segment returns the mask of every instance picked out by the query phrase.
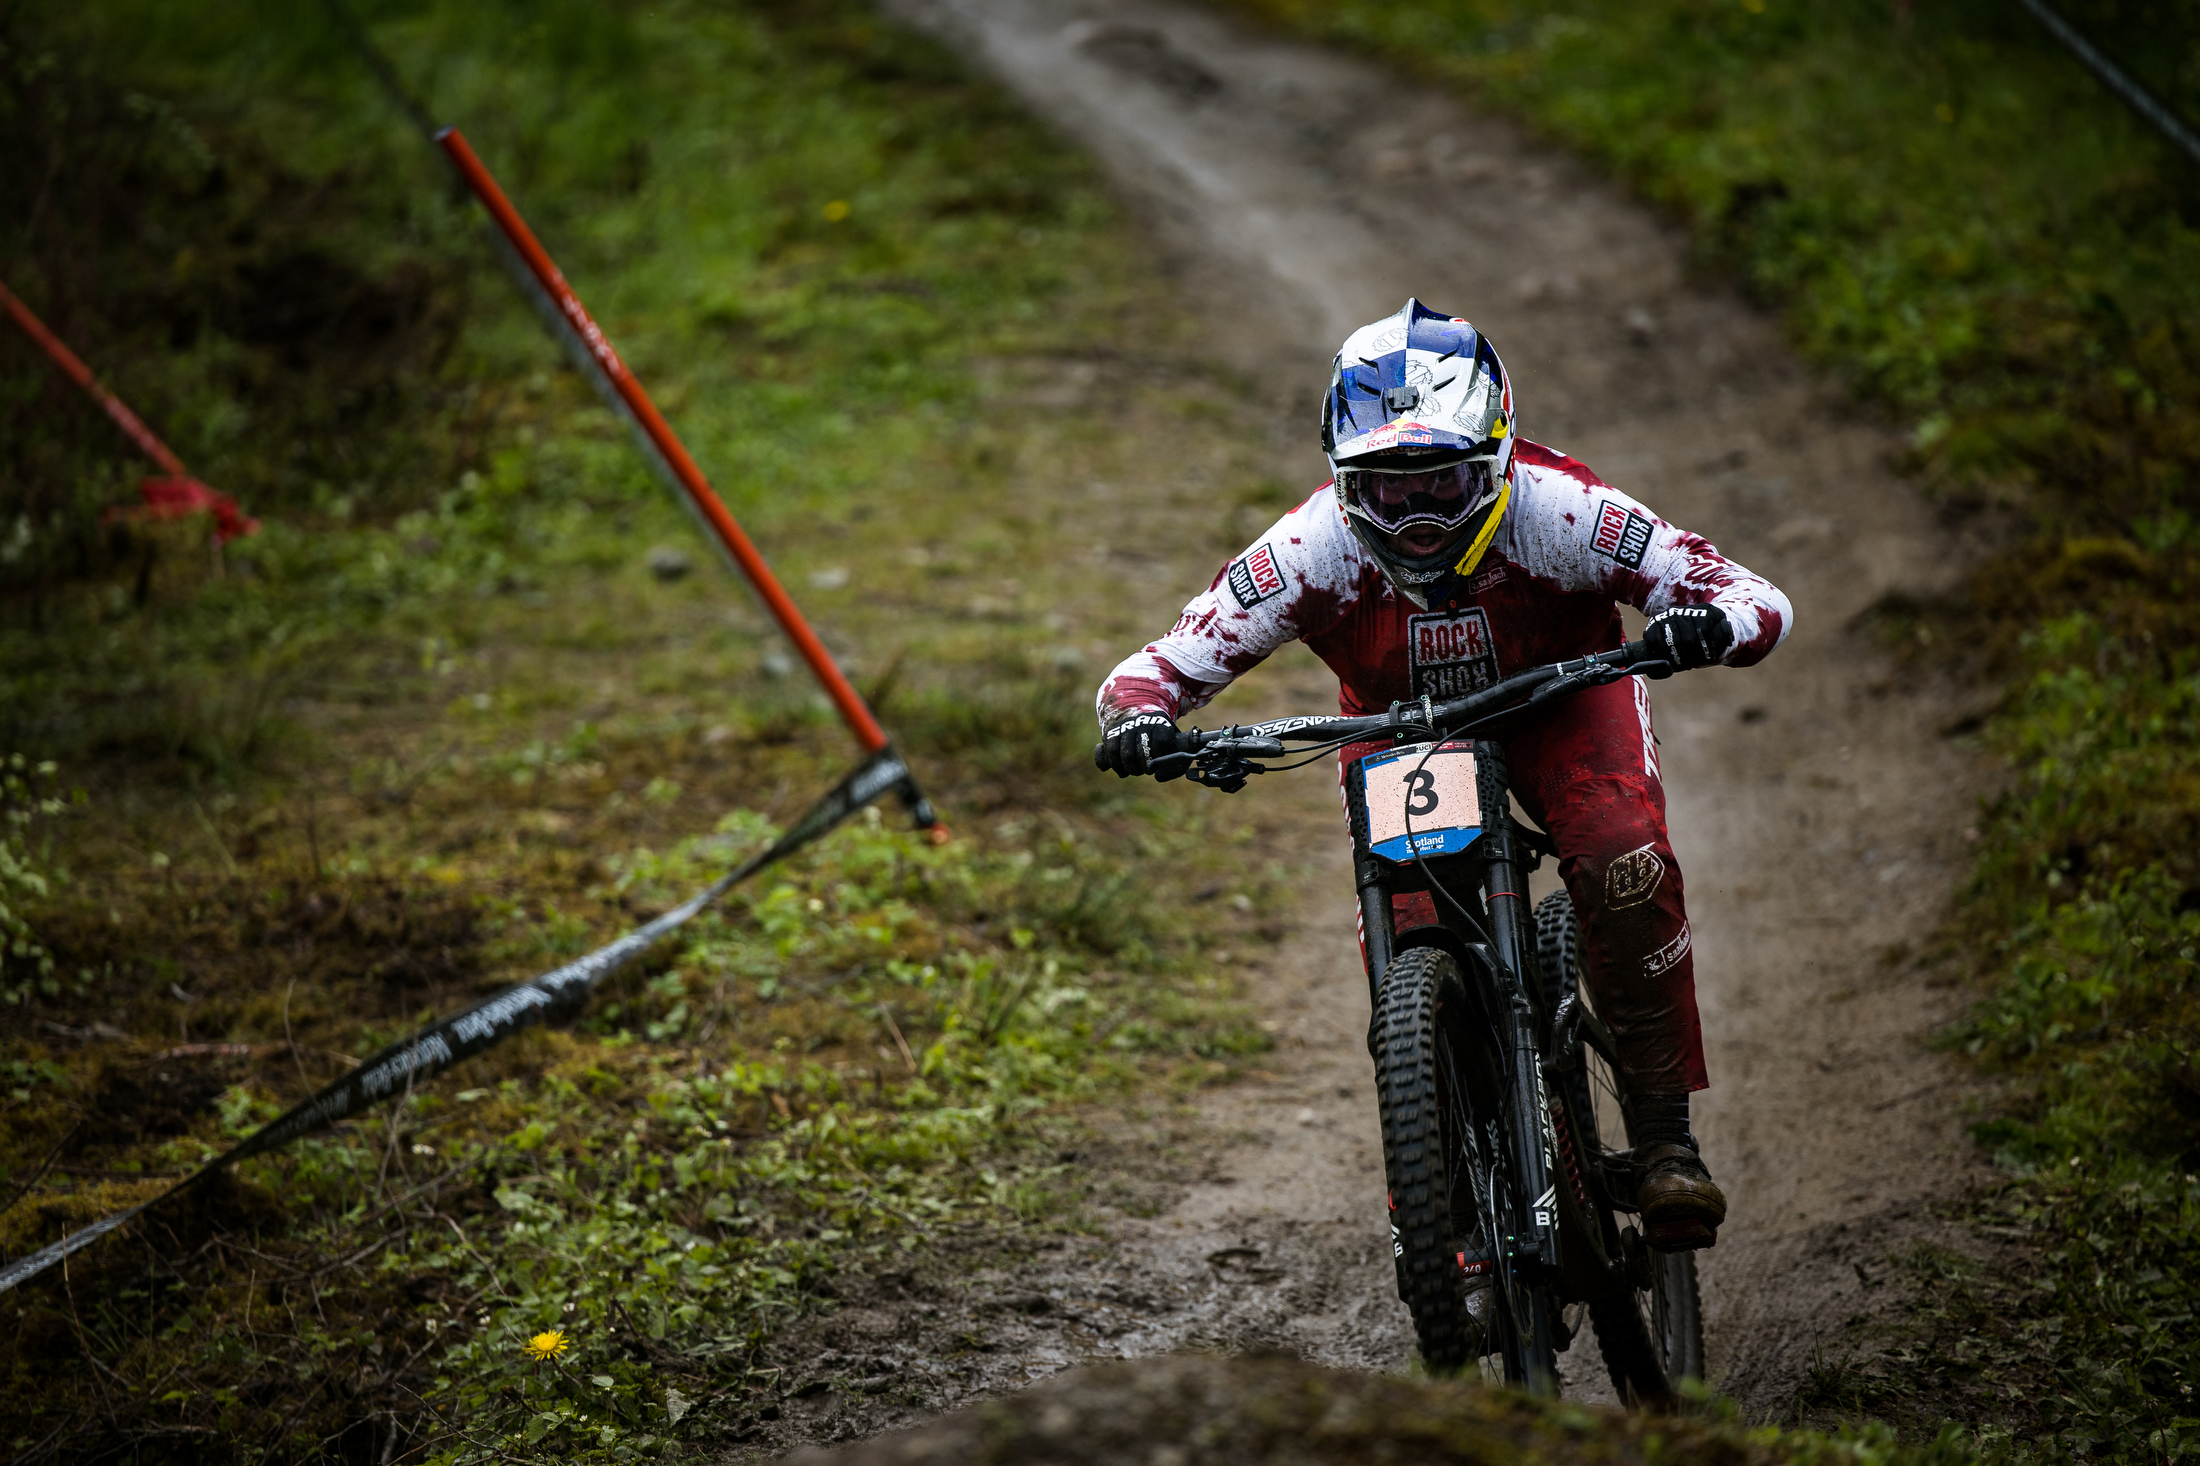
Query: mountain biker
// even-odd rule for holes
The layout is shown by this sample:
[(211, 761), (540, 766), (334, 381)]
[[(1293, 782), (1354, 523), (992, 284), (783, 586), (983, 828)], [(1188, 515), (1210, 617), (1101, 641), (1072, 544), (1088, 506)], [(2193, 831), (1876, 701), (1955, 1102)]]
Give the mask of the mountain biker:
[[(1100, 687), (1098, 765), (1123, 777), (1153, 772), (1153, 760), (1192, 748), (1175, 723), (1290, 640), (1302, 640), (1338, 674), (1343, 715), (1379, 714), (1395, 702), (1456, 698), (1520, 669), (1605, 651), (1624, 643), (1620, 603), (1648, 614), (1644, 636), (1658, 655), (1682, 668), (1753, 665), (1786, 637), (1793, 610), (1779, 589), (1664, 521), (1563, 453), (1517, 437), (1511, 385), (1492, 345), (1470, 323), (1409, 301), (1397, 314), (1353, 331), (1334, 360), (1321, 426), (1333, 478), (1222, 569), (1164, 636), (1121, 663)], [(1689, 1093), (1708, 1087), (1681, 879), (1670, 845), (1647, 689), (1637, 677), (1578, 693), (1521, 723), (1502, 741), (1517, 798), (1560, 849), (1560, 869), (1583, 925), (1590, 995), (1617, 1040), (1646, 1240), (1667, 1252), (1713, 1245), (1727, 1208), (1689, 1128)], [(1438, 921), (1430, 895), (1393, 898), (1399, 934)], [(1470, 1310), (1488, 1317), (1488, 1271), (1470, 1268)], [(1365, 743), (1343, 749), (1339, 769), (1386, 744)]]

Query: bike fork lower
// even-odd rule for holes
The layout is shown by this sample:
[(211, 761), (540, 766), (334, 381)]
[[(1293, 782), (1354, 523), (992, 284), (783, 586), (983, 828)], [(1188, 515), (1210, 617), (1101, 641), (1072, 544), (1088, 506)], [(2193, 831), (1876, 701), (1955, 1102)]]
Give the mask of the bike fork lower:
[(1509, 833), (1500, 827), (1484, 838), (1492, 847), (1486, 867), (1484, 900), (1503, 983), (1497, 1017), (1511, 1060), (1512, 1104), (1508, 1107), (1520, 1194), (1514, 1198), (1519, 1215), (1501, 1220), (1512, 1232), (1505, 1249), (1515, 1265), (1526, 1263), (1531, 1270), (1554, 1276), (1559, 1268), (1557, 1174), (1550, 1127), (1550, 1110), (1538, 1044), (1536, 1016), (1527, 984), (1531, 954), (1526, 900)]

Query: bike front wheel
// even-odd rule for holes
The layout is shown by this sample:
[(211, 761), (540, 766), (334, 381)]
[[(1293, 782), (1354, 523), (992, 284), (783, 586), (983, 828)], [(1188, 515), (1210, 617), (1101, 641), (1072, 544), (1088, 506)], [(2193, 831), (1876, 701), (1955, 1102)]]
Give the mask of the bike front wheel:
[[(1402, 953), (1385, 973), (1375, 1015), (1375, 1057), (1399, 1294), (1412, 1315), (1423, 1361), (1434, 1374), (1464, 1370), (1483, 1354), (1501, 1355), (1507, 1381), (1544, 1393), (1556, 1393), (1555, 1311), (1545, 1286), (1518, 1278), (1497, 1240), (1506, 1229), (1499, 1219), (1512, 1215), (1511, 1168), (1505, 1161), (1499, 1080), (1504, 1071), (1486, 1017), (1469, 998), (1455, 957), (1436, 948), (1419, 948)], [(1468, 1312), (1466, 1267), (1471, 1263), (1492, 1270), (1496, 1305), (1480, 1323)]]

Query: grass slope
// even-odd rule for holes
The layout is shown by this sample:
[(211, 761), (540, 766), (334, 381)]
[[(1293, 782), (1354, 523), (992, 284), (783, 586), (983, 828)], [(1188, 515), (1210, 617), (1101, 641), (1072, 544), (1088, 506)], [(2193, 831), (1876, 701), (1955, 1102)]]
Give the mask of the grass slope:
[[(2013, 1101), (1977, 1131), (2009, 1173), (2007, 1189), (1979, 1202), (1978, 1224), (2013, 1260), (1996, 1275), (1958, 1257), (1907, 1258), (1925, 1299), (1882, 1361), (1828, 1367), (1818, 1398), (1930, 1433), (1951, 1414), (2028, 1454), (2162, 1460), (2200, 1449), (2200, 1336), (2191, 1311), (2200, 1276), (2200, 1018), (2194, 984), (2200, 917), (2200, 744), (2194, 739), (2200, 617), (2200, 173), (2089, 78), (2018, 7), (1983, 4), (1671, 0), (1445, 0), (1406, 8), (1351, 0), (1244, 0), (1240, 8), (1302, 33), (1352, 44), (1509, 109), (1597, 159), (1690, 225), (1706, 264), (1729, 272), (1784, 314), (1800, 347), (1909, 429), (1909, 463), (1955, 516), (2005, 505), (2016, 541), (1945, 606), (1888, 606), (1879, 627), (1919, 656), (1964, 646), (2007, 693), (1981, 732), (2015, 777), (1981, 821), (1981, 856), (1951, 930), (1973, 958), (1987, 995), (1953, 1043), (2011, 1077)], [(2189, 5), (2068, 0), (2057, 7), (2189, 117), (2200, 117), (2200, 20)]]
[[(0, 1443), (23, 1460), (622, 1459), (739, 1436), (777, 1396), (779, 1328), (831, 1300), (833, 1277), (1067, 1218), (1103, 1178), (1065, 1162), (1101, 1103), (1132, 1127), (1265, 1047), (1204, 947), (1273, 937), (1271, 876), (1234, 870), (1234, 833), (1091, 778), (1087, 660), (1145, 611), (1105, 604), (1118, 573), (1064, 526), (1062, 485), (1149, 474), (1147, 398), (1078, 386), (1124, 341), (1167, 344), (1128, 268), (1136, 253), (1089, 171), (942, 54), (852, 5), (385, 7), (371, 27), (441, 114), (459, 119), (902, 736), (963, 838), (937, 849), (873, 817), (746, 889), (606, 992), (578, 1025), (530, 1033), (381, 1113), (252, 1165), (0, 1301)], [(212, 5), (13, 8), (5, 18), (10, 165), (53, 184), (7, 194), (13, 284), (266, 528), (210, 561), (200, 527), (105, 523), (137, 469), (12, 334), (0, 342), (9, 516), (21, 551), (0, 622), (9, 819), (0, 887), (13, 944), (0, 962), (0, 1249), (12, 1257), (138, 1198), (422, 1019), (568, 958), (679, 899), (795, 814), (848, 764), (847, 739), (494, 268), (476, 219), (311, 9)], [(1248, 496), (1224, 399), (1173, 388), (1176, 468)]]

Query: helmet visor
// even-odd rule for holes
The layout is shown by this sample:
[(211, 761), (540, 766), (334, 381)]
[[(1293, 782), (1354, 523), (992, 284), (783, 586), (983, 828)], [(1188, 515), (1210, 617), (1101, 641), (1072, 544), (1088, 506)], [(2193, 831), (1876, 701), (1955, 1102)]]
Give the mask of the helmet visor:
[(1446, 529), (1460, 527), (1487, 499), (1493, 490), (1492, 461), (1486, 458), (1465, 461), (1429, 471), (1407, 472), (1365, 468), (1353, 470), (1349, 490), (1352, 501), (1369, 522), (1387, 532), (1396, 532), (1416, 524), (1429, 524)]

